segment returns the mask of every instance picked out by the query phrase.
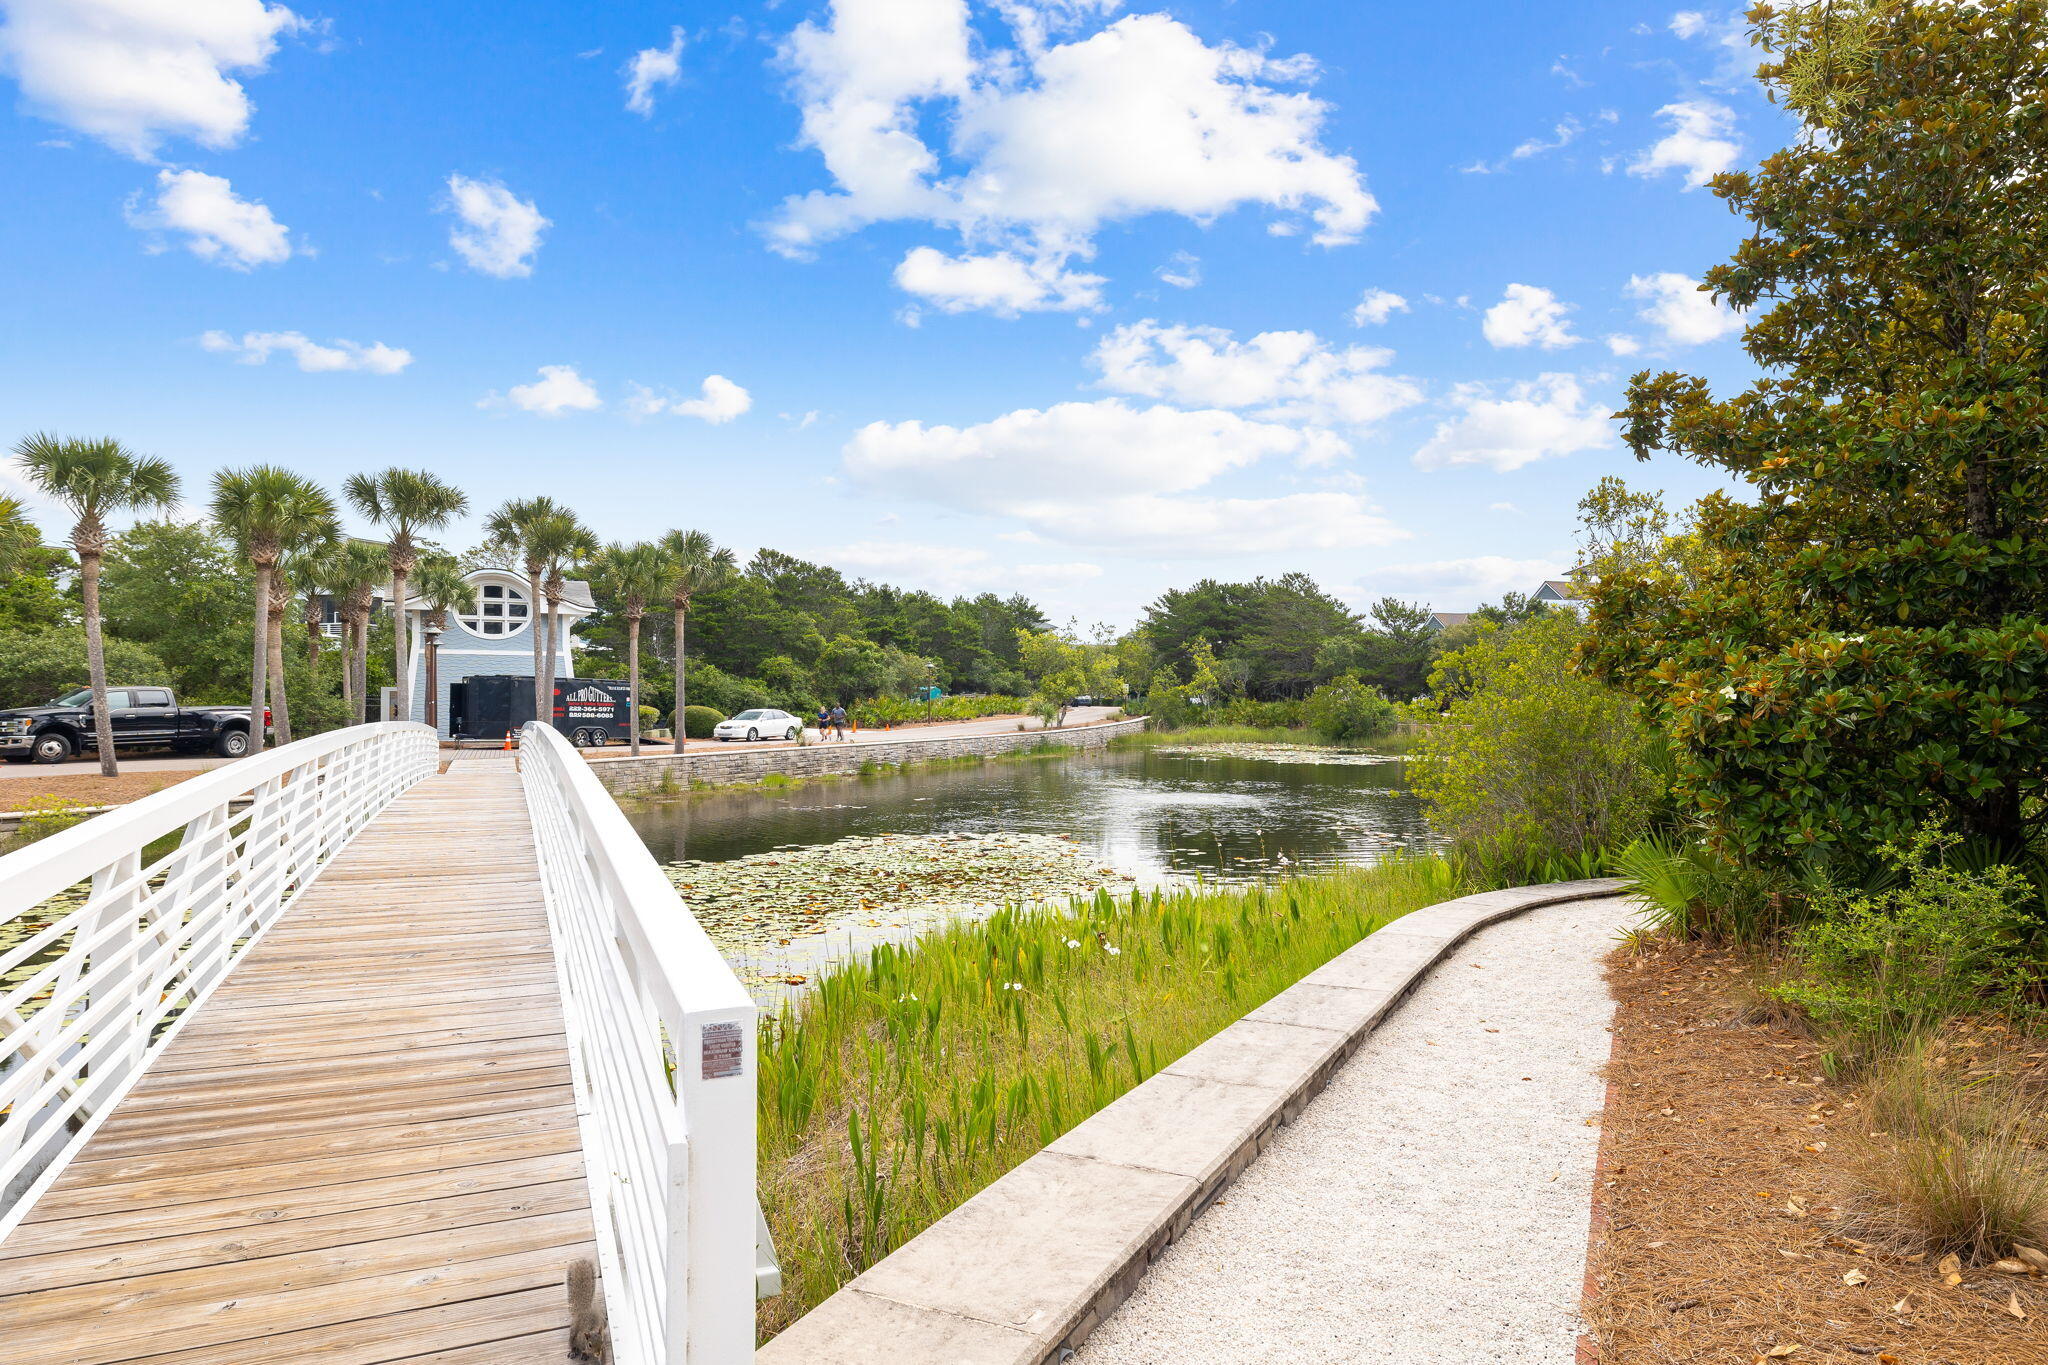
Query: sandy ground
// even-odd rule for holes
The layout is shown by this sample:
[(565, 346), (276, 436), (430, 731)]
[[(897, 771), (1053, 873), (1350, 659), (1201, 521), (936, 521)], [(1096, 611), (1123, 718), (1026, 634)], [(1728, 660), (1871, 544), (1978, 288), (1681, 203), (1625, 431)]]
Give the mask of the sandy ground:
[(1398, 1362), (1402, 1365), (1570, 1365), (1575, 1355), (1604, 1088), (1613, 1007), (1600, 966), (1629, 911), (1612, 898), (1539, 909), (1483, 932), (1445, 960), (1363, 1046), (1327, 1089), (1153, 1268), (1132, 1298), (1082, 1346), (1076, 1365), (1239, 1365)]
[[(197, 771), (218, 767), (236, 760), (209, 755), (175, 754), (151, 751), (146, 755), (117, 755), (122, 774), (176, 772), (182, 777)], [(88, 754), (56, 765), (0, 763), (0, 781), (44, 781), (56, 776), (98, 781), (98, 761), (96, 755)]]

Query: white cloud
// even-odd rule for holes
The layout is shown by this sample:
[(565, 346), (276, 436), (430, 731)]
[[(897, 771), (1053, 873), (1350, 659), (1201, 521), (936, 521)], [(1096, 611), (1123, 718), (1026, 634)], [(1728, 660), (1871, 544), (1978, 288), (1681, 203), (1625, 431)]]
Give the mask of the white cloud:
[(1672, 131), (1629, 163), (1629, 174), (1652, 177), (1672, 168), (1683, 171), (1689, 188), (1703, 187), (1716, 175), (1731, 169), (1740, 155), (1741, 147), (1735, 136), (1736, 115), (1728, 106), (1705, 98), (1677, 102), (1660, 108), (1657, 116), (1667, 121)]
[(1104, 571), (1098, 564), (1074, 561), (1009, 565), (997, 561), (989, 551), (976, 547), (901, 540), (869, 540), (817, 550), (814, 557), (854, 576), (904, 585), (946, 595), (961, 595), (990, 590), (1014, 590), (1021, 585), (1072, 586), (1100, 578)]
[(627, 110), (650, 118), (655, 108), (654, 93), (657, 88), (673, 86), (679, 81), (681, 73), (680, 60), (685, 40), (682, 27), (672, 27), (668, 47), (641, 49), (625, 65), (621, 74), (626, 78)]
[(339, 339), (326, 344), (316, 343), (301, 332), (246, 332), (238, 339), (223, 331), (211, 330), (201, 335), (200, 344), (207, 351), (235, 355), (241, 364), (263, 365), (275, 351), (290, 355), (303, 372), (359, 371), (392, 376), (404, 370), (414, 358), (408, 350), (378, 342), (367, 345)]
[(509, 406), (551, 418), (561, 416), (570, 411), (586, 411), (599, 409), (604, 405), (595, 388), (571, 365), (544, 365), (539, 368), (539, 378), (529, 383), (512, 387), (502, 398), (494, 393), (479, 402), (480, 407)]
[(1221, 328), (1161, 325), (1149, 319), (1119, 327), (1102, 338), (1089, 360), (1102, 374), (1101, 386), (1126, 393), (1204, 407), (1243, 408), (1264, 419), (1321, 424), (1369, 425), (1422, 400), (1422, 389), (1414, 380), (1379, 372), (1394, 356), (1388, 349), (1360, 346), (1334, 348), (1311, 331), (1263, 332), (1242, 343)]
[(1497, 397), (1491, 385), (1460, 384), (1449, 400), (1459, 414), (1441, 423), (1413, 459), (1418, 467), (1428, 470), (1479, 464), (1506, 472), (1539, 460), (1609, 446), (1612, 440), (1609, 412), (1585, 398), (1578, 380), (1570, 374), (1550, 373), (1533, 380), (1510, 385), (1505, 397)]
[(501, 183), (472, 179), (457, 173), (448, 177), (448, 208), (460, 221), (460, 225), (451, 229), (450, 244), (472, 269), (498, 278), (529, 277), (544, 230), (552, 225), (532, 201), (521, 200)]
[(1062, 270), (1059, 256), (1044, 256), (1028, 259), (1004, 250), (980, 255), (950, 256), (927, 245), (912, 249), (895, 269), (896, 286), (951, 314), (981, 309), (1005, 317), (1028, 311), (1072, 311), (1100, 309), (1103, 277)]
[(1162, 282), (1177, 288), (1186, 289), (1196, 287), (1201, 281), (1200, 259), (1185, 250), (1174, 252), (1167, 264), (1161, 266), (1155, 273)]
[(1699, 281), (1678, 272), (1661, 272), (1650, 275), (1632, 275), (1625, 290), (1630, 297), (1648, 301), (1638, 316), (1659, 329), (1667, 341), (1680, 345), (1704, 344), (1742, 331), (1746, 318), (1702, 289)]
[(1374, 287), (1366, 289), (1351, 314), (1351, 320), (1355, 326), (1381, 325), (1387, 322), (1394, 312), (1410, 312), (1410, 305), (1404, 297), (1386, 290)]
[(1141, 409), (1108, 399), (1019, 410), (971, 427), (879, 422), (860, 429), (844, 449), (847, 471), (867, 487), (969, 512), (1013, 518), (1035, 538), (1154, 554), (1198, 555), (1383, 543), (1406, 535), (1355, 493), (1306, 493), (1274, 498), (1189, 496), (1224, 475), (1275, 457), (1316, 465), (1349, 454), (1349, 447), (1331, 432), (1262, 422), (1219, 410), (1186, 410), (1162, 405)]
[(186, 248), (203, 260), (244, 271), (258, 265), (281, 263), (293, 254), (288, 231), (261, 202), (238, 198), (227, 179), (194, 170), (160, 170), (156, 200), (145, 206), (139, 193), (126, 205), (129, 224), (144, 231), (184, 233)]
[(28, 108), (141, 160), (152, 159), (165, 138), (186, 137), (211, 148), (231, 147), (246, 131), (252, 107), (243, 86), (228, 73), (262, 73), (282, 36), (303, 26), (288, 8), (255, 0), (180, 0), (176, 3), (148, 3), (144, 0), (5, 0), (0, 28), (0, 67), (15, 76)]
[(992, 0), (993, 6), (1015, 32), (1020, 46), (1027, 52), (1041, 52), (1052, 35), (1071, 31), (1091, 17), (1111, 15), (1122, 8), (1122, 0)]
[(1517, 515), (1521, 515), (1521, 510), (1515, 503), (1508, 501), (1496, 501), (1488, 505), (1489, 510)]
[[(688, 399), (636, 385), (627, 400), (627, 410), (637, 416), (651, 416), (665, 413), (698, 418), (714, 425), (728, 423), (750, 410), (753, 401), (748, 390), (721, 375), (713, 374), (701, 381), (699, 398)], [(815, 413), (807, 415), (801, 426), (808, 426)]]
[[(802, 23), (782, 49), (802, 111), (802, 141), (821, 154), (834, 187), (787, 199), (766, 227), (773, 247), (793, 256), (876, 221), (921, 221), (958, 230), (968, 248), (1026, 259), (1051, 272), (1092, 254), (1094, 234), (1103, 223), (1167, 211), (1205, 220), (1254, 203), (1308, 222), (1319, 244), (1355, 241), (1376, 209), (1353, 161), (1320, 145), (1327, 105), (1304, 93), (1275, 88), (1314, 75), (1314, 63), (1223, 44), (1211, 48), (1182, 24), (1160, 13), (1127, 17), (1086, 36), (1052, 45), (1047, 36), (1114, 8), (1105, 3), (1011, 4), (1005, 10), (1022, 37), (1015, 49), (976, 45), (965, 0), (834, 0), (830, 24)], [(924, 129), (948, 128), (947, 143), (927, 144)]]
[(1566, 317), (1573, 307), (1562, 302), (1548, 289), (1511, 282), (1506, 288), (1502, 301), (1485, 311), (1482, 328), (1485, 338), (1496, 348), (1517, 348), (1537, 345), (1544, 349), (1556, 349), (1577, 344), (1581, 339), (1571, 333)]
[(1641, 350), (1641, 343), (1637, 338), (1626, 334), (1610, 334), (1603, 338), (1605, 343), (1612, 355), (1623, 357), (1635, 355)]
[(1691, 39), (1706, 30), (1708, 23), (1707, 16), (1699, 11), (1684, 10), (1674, 13), (1669, 22), (1669, 30), (1681, 39)]

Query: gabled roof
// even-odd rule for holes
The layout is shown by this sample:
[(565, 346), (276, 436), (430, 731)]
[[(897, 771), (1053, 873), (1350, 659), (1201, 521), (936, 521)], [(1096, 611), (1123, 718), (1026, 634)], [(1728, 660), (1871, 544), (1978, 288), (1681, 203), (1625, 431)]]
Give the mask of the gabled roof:
[(1580, 595), (1578, 585), (1570, 580), (1546, 580), (1540, 587), (1536, 596), (1541, 599), (1546, 591), (1555, 598), (1566, 600), (1576, 599)]
[(1430, 623), (1440, 630), (1448, 630), (1468, 620), (1472, 614), (1467, 612), (1452, 612), (1432, 611), (1429, 616)]

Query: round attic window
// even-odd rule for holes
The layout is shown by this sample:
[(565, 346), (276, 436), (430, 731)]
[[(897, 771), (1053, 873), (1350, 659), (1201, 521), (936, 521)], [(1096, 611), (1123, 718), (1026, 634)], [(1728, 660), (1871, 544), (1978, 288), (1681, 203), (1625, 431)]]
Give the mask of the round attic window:
[(475, 599), (470, 610), (457, 613), (457, 620), (469, 632), (482, 638), (496, 638), (515, 633), (528, 625), (529, 607), (527, 596), (519, 588), (499, 583), (486, 582), (477, 585)]

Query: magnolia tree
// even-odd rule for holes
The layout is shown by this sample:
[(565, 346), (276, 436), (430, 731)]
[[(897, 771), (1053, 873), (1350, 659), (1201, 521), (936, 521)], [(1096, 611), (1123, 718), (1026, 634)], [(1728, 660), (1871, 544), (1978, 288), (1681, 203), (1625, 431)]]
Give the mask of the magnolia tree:
[(1717, 176), (1712, 190), (1753, 225), (1731, 261), (1709, 272), (1705, 288), (1749, 317), (1744, 346), (1768, 377), (1727, 398), (1688, 374), (1642, 372), (1633, 379), (1623, 420), (1634, 453), (1671, 452), (1747, 484), (1748, 499), (1710, 498), (1694, 509), (1681, 573), (1665, 562), (1618, 563), (1599, 574), (1585, 664), (1638, 697), (1672, 744), (1678, 795), (1731, 851), (1756, 860), (1818, 855), (1899, 838), (1932, 817), (2009, 854), (2034, 841), (2048, 809), (2048, 536), (2048, 463), (2040, 455), (2048, 424), (2048, 190), (2048, 5), (1840, 3), (1751, 10), (1759, 41), (1774, 57), (1758, 74), (1802, 128), (1794, 143), (1750, 172)]
[(1061, 725), (1073, 697), (1121, 698), (1125, 691), (1114, 646), (1107, 642), (1083, 641), (1074, 632), (1051, 630), (1034, 632), (1020, 629), (1017, 634), (1023, 670), (1036, 681), (1033, 699), (1036, 710), (1050, 725)]

